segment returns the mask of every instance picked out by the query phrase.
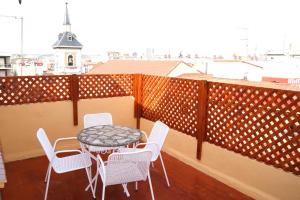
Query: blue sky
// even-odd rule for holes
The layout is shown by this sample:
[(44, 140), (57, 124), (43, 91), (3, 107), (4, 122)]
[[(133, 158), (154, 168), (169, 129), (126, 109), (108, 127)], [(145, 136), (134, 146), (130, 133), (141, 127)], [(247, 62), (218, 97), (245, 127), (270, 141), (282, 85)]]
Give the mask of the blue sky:
[[(126, 0), (69, 0), (69, 13), (73, 31), (84, 46), (83, 53), (98, 54), (108, 50), (143, 51), (147, 48), (154, 48), (158, 51), (182, 51), (187, 53), (212, 54), (222, 54), (245, 53), (247, 41), (242, 39), (248, 38), (248, 53), (260, 53), (269, 49), (280, 50), (286, 47), (292, 42), (294, 47), (300, 44), (298, 37), (300, 33), (298, 22), (300, 18), (299, 3), (291, 0), (279, 1), (257, 0), (245, 1), (235, 0)], [(58, 33), (64, 30), (62, 26), (65, 6), (65, 0), (42, 0), (38, 1), (24, 0), (20, 7), (17, 0), (1, 0), (0, 15), (24, 16), (24, 53), (53, 53), (51, 46), (57, 38)], [(6, 30), (0, 32), (0, 52), (18, 53), (20, 49), (20, 21), (15, 19), (0, 17), (1, 30)]]

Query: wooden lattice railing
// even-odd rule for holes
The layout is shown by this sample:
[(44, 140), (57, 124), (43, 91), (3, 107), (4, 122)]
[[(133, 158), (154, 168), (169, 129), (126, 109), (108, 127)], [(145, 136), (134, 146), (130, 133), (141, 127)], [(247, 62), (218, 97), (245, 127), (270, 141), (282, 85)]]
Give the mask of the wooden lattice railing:
[(140, 124), (138, 120), (142, 117), (153, 121), (161, 120), (174, 129), (197, 138), (198, 143), (197, 150), (197, 156), (200, 160), (202, 143), (204, 139), (208, 142), (276, 167), (300, 176), (300, 93), (298, 92), (238, 85), (221, 83), (144, 75), (73, 75), (69, 76), (41, 76), (19, 77), (0, 77), (0, 105), (8, 105), (43, 102), (71, 100), (73, 104), (74, 125), (78, 124), (77, 102), (81, 99), (98, 98), (133, 95), (135, 99), (135, 116), (137, 120), (137, 128)]
[(205, 119), (206, 107), (206, 81), (200, 81), (176, 78), (159, 77), (157, 76), (143, 75), (141, 82), (141, 99), (139, 103), (141, 106), (141, 113), (140, 117), (153, 121), (159, 120), (162, 121), (172, 128), (179, 131), (197, 138), (198, 142), (197, 147), (197, 156), (200, 160), (202, 144), (205, 132), (205, 123), (201, 123), (207, 119)]
[(143, 76), (142, 81), (142, 117), (153, 121), (160, 120), (167, 124), (174, 129), (193, 136), (196, 137), (197, 130), (198, 126), (197, 127), (198, 118), (197, 113), (199, 106), (199, 90), (200, 88), (198, 82), (194, 80), (181, 79), (177, 78), (170, 78), (154, 76)]
[(285, 170), (300, 175), (300, 92), (296, 92), (273, 89), (262, 88), (246, 86), (210, 82), (208, 94), (208, 110), (206, 140), (211, 143), (221, 147), (241, 154), (265, 163)]
[(111, 97), (118, 96), (128, 96), (133, 95), (133, 75), (79, 75), (81, 76), (73, 75), (65, 75), (63, 76), (38, 76), (6, 77), (0, 77), (0, 105), (8, 105), (43, 102), (71, 100), (74, 98), (74, 92), (77, 91), (78, 99)]
[(118, 75), (106, 75), (102, 74), (104, 75), (90, 75), (78, 76), (79, 80), (79, 99), (94, 98), (114, 97), (117, 96), (128, 96), (133, 95), (133, 76), (131, 75), (124, 75), (126, 74)]
[(0, 105), (9, 105), (31, 103), (55, 101), (71, 100), (70, 85), (70, 76), (30, 76), (26, 77), (0, 77)]
[(31, 103), (60, 101), (71, 100), (73, 103), (73, 113), (74, 125), (78, 125), (78, 107), (77, 103), (79, 99), (96, 98), (123, 96), (128, 96), (133, 95), (133, 75), (65, 75), (63, 76), (39, 76), (5, 77), (0, 77), (0, 105), (9, 105)]

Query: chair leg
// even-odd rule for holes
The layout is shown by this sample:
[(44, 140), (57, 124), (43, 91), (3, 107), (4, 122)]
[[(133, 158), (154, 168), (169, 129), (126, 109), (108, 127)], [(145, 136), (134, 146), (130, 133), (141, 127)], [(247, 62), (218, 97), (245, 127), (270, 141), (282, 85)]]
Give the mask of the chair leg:
[(51, 167), (52, 169), (51, 165), (48, 171), (47, 169), (48, 172), (46, 177), (47, 177), (46, 191), (45, 192), (44, 200), (48, 199), (47, 198), (48, 191), (49, 185), (51, 174)]
[[(90, 184), (85, 188), (85, 192), (86, 191), (92, 186), (93, 182), (97, 181), (97, 178), (98, 174), (96, 171), (96, 173), (92, 180), (91, 181), (92, 184)], [(95, 187), (94, 186), (94, 188), (95, 188)], [(95, 189), (94, 190), (95, 192)]]
[(105, 198), (105, 185), (103, 183), (102, 196), (102, 200), (106, 199)]
[(98, 179), (97, 181), (98, 177), (98, 171), (97, 169), (96, 175), (94, 176), (96, 176), (95, 180), (94, 191), (96, 192), (97, 183)]
[(169, 179), (168, 178), (164, 164), (161, 153), (159, 154), (161, 155), (159, 155), (163, 169), (167, 184), (168, 187), (170, 187)]
[(148, 179), (151, 193), (152, 199), (153, 200), (155, 200), (153, 191), (151, 179), (149, 169), (148, 172)]
[(138, 182), (135, 182), (135, 189), (137, 192), (138, 188)]
[(92, 180), (89, 173), (89, 169), (87, 168), (85, 168), (89, 183), (90, 187), (91, 185), (91, 189), (93, 196), (93, 198), (97, 198), (95, 196), (95, 192), (93, 187), (92, 184)]
[(90, 177), (92, 177), (92, 167), (91, 166), (88, 168), (89, 170)]
[(130, 198), (130, 194), (127, 187), (127, 182), (126, 184), (122, 184), (124, 192), (128, 198), (129, 196)]
[(44, 181), (45, 183), (47, 180), (48, 174), (51, 166), (50, 163), (49, 163), (46, 174)]

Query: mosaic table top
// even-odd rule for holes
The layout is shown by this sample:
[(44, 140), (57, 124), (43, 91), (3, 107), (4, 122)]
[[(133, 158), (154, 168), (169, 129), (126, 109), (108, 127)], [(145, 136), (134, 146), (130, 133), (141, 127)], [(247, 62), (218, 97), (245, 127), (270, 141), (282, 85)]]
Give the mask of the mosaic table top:
[(87, 128), (81, 130), (77, 136), (77, 138), (80, 142), (88, 145), (104, 147), (114, 147), (125, 146), (132, 143), (136, 142), (140, 139), (142, 135), (141, 131), (137, 129), (119, 125), (101, 125), (97, 126), (94, 126)]

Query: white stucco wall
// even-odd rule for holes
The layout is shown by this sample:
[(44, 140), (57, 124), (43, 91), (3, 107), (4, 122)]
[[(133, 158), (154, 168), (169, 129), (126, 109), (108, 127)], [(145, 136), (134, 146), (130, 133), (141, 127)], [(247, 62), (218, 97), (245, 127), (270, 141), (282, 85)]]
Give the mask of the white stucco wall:
[(177, 67), (168, 74), (168, 77), (176, 77), (182, 74), (189, 73), (200, 73), (197, 70), (189, 66), (188, 66), (184, 63), (180, 63)]
[(264, 66), (263, 76), (266, 77), (288, 78), (300, 78), (300, 61), (299, 61), (296, 59), (289, 59), (291, 60), (279, 61), (269, 61), (261, 62), (261, 65)]
[(29, 76), (42, 75), (45, 70), (46, 69), (42, 66), (37, 66), (31, 65), (29, 66), (15, 66), (15, 70), (16, 70), (18, 76)]
[(207, 68), (207, 73), (210, 74), (215, 77), (220, 78), (238, 79), (241, 80), (245, 79), (252, 81), (261, 81), (262, 77), (262, 68), (256, 67), (245, 63), (239, 62), (209, 62)]

